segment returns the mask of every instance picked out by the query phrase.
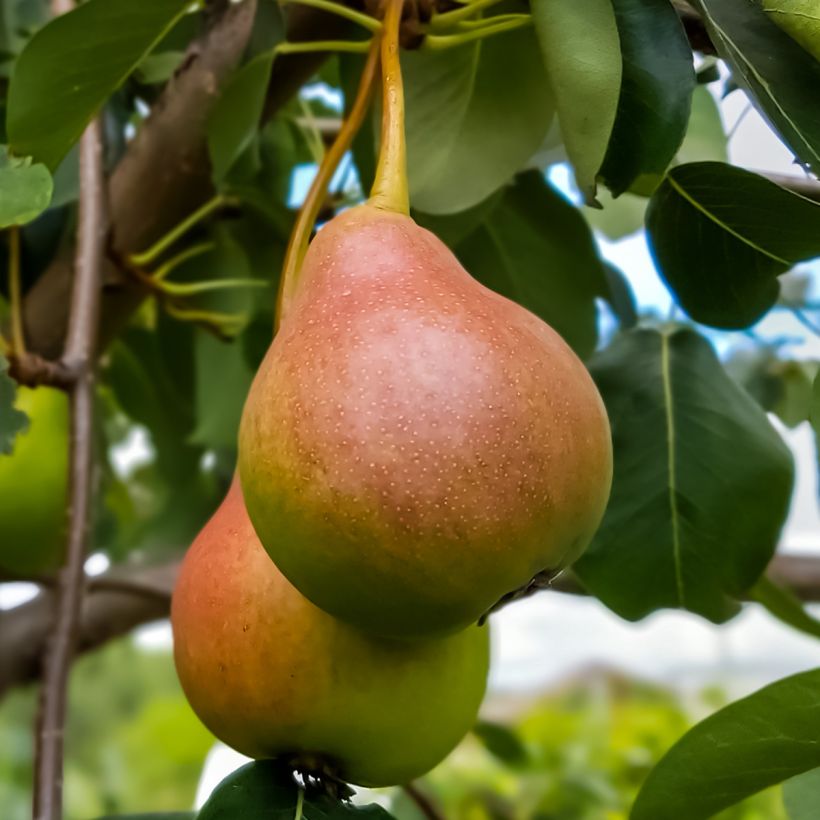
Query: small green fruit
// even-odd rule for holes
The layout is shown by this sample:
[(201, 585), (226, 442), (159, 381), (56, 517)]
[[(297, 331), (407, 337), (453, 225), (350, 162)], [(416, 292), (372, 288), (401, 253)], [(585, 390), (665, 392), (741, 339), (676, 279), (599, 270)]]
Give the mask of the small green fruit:
[(298, 593), (278, 570), (262, 548), (247, 515), (239, 484), (236, 479), (227, 497), (194, 542), (184, 560), (171, 605), (175, 661), (180, 681), (196, 714), (217, 737), (240, 752), (255, 758), (283, 757), (314, 770), (330, 770), (342, 780), (360, 785), (381, 786), (402, 784), (428, 771), (447, 755), (473, 724), (485, 689), (488, 664), (488, 629), (476, 627), (444, 639), (409, 644), (369, 636), (323, 612)]
[(49, 572), (58, 566), (64, 549), (69, 448), (69, 413), (68, 398), (62, 391), (46, 387), (31, 388), (19, 387), (15, 406), (29, 416), (29, 427), (15, 438), (13, 453), (0, 456), (0, 569), (21, 576)]

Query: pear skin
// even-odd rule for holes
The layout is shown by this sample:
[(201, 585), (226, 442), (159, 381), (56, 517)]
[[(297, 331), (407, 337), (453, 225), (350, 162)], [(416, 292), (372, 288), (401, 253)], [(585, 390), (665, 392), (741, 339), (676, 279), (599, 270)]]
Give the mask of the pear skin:
[(175, 664), (186, 696), (204, 724), (220, 739), (242, 753), (255, 758), (284, 757), (315, 769), (329, 769), (339, 778), (359, 785), (378, 786), (401, 784), (428, 771), (451, 751), (473, 724), (485, 689), (489, 654), (487, 628), (472, 627), (453, 637), (424, 642), (398, 642), (367, 635), (321, 611), (308, 601), (280, 573), (261, 546), (248, 517), (237, 480), (225, 500), (191, 546), (183, 563), (172, 601)]
[(69, 402), (65, 393), (50, 387), (27, 388), (19, 386), (15, 406), (29, 416), (29, 427), (16, 437), (12, 454), (0, 455), (0, 569), (23, 576), (48, 572), (59, 566), (65, 539), (69, 446)]
[(308, 250), (294, 301), (258, 372), (244, 408), (239, 440), (239, 468), (248, 510), (261, 541), (283, 573), (310, 600), (333, 615), (380, 634), (410, 638), (450, 633), (474, 622), (506, 594), (521, 587), (542, 570), (562, 568), (579, 556), (597, 529), (608, 498), (612, 472), (611, 436), (604, 405), (586, 368), (556, 332), (530, 312), (474, 281), (442, 242), (406, 216), (362, 204), (335, 217), (318, 234)]

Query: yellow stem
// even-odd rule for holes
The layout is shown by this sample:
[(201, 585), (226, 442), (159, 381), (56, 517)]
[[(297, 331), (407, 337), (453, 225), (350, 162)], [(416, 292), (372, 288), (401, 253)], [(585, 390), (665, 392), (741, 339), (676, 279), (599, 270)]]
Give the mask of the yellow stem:
[(407, 180), (404, 99), (399, 52), (399, 34), (404, 0), (387, 0), (387, 7), (384, 19), (381, 41), (382, 83), (383, 94), (381, 140), (378, 164), (369, 204), (382, 209), (405, 214), (409, 214), (409, 200)]
[(11, 343), (12, 351), (20, 357), (26, 353), (25, 338), (22, 315), (22, 300), (20, 262), (20, 226), (12, 226), (8, 231), (9, 251), (9, 264), (8, 268), (10, 301), (11, 305), (11, 330), (12, 336)]
[(366, 115), (378, 72), (379, 56), (379, 39), (374, 37), (363, 69), (356, 96), (348, 116), (342, 125), (335, 140), (326, 153), (300, 210), (291, 233), (283, 265), (276, 311), (276, 328), (280, 325), (289, 308), (295, 292), (302, 264), (309, 242), (312, 229), (326, 195), (329, 184), (342, 158), (348, 150)]

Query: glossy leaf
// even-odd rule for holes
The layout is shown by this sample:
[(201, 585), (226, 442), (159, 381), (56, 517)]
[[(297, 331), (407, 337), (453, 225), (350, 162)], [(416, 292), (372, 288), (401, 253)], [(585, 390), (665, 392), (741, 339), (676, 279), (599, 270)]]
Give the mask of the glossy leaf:
[(791, 454), (760, 408), (725, 372), (708, 341), (690, 329), (651, 330), (639, 329), (624, 333), (591, 361), (590, 368), (606, 404), (612, 426), (614, 453), (614, 477), (611, 498), (601, 526), (586, 554), (574, 566), (583, 585), (621, 616), (635, 620), (663, 607), (680, 607), (719, 623), (738, 611), (736, 601), (759, 577), (774, 553), (791, 495), (793, 472)]
[(136, 70), (136, 76), (140, 82), (149, 85), (163, 83), (170, 79), (180, 66), (185, 58), (185, 51), (165, 51), (149, 55), (141, 61)]
[(820, 85), (820, 63), (766, 16), (766, 12), (752, 0), (698, 0), (711, 38), (719, 53), (732, 67), (735, 80), (746, 87), (756, 105), (799, 159), (816, 172), (820, 171), (820, 108), (817, 104), (817, 89)]
[(690, 116), (685, 138), (677, 154), (676, 163), (681, 164), (706, 161), (728, 162), (727, 140), (718, 106), (712, 94), (705, 88), (699, 87), (693, 92)]
[[(298, 791), (290, 769), (275, 761), (266, 760), (247, 764), (234, 772), (221, 782), (200, 810), (196, 820), (292, 820), (296, 813)], [(302, 807), (302, 817), (306, 820), (390, 820), (391, 815), (376, 804), (360, 806), (309, 790), (305, 795)]]
[(588, 204), (595, 201), (596, 179), (603, 163), (616, 118), (623, 68), (618, 28), (611, 0), (533, 0), (531, 9), (541, 51), (552, 88), (564, 143), (575, 173), (576, 183)]
[(546, 321), (583, 357), (591, 353), (597, 341), (597, 313), (595, 299), (608, 291), (604, 268), (596, 249), (590, 232), (578, 210), (547, 184), (539, 172), (529, 172), (519, 176), (481, 226), (456, 247), (457, 254), (468, 271), (483, 284), (523, 305)]
[(691, 50), (679, 18), (668, 0), (613, 0), (623, 60), (623, 72), (617, 114), (600, 176), (616, 196), (627, 190), (640, 176), (661, 176), (673, 159), (684, 138), (689, 118), (692, 93), (695, 87), (695, 76)]
[(820, 60), (820, 7), (815, 0), (763, 0), (762, 5), (768, 17), (818, 60)]
[(760, 318), (778, 300), (779, 290), (777, 276), (787, 271), (796, 263), (820, 255), (820, 205), (783, 189), (758, 175), (721, 163), (695, 163), (672, 169), (652, 198), (647, 213), (648, 240), (658, 269), (680, 304), (694, 320), (708, 325), (732, 329), (746, 327)]
[(0, 147), (0, 229), (15, 225), (21, 225), (33, 220), (49, 206), (53, 190), (52, 176), (44, 165), (39, 163), (32, 163), (30, 157), (23, 160), (8, 156), (5, 147)]
[(30, 155), (53, 170), (78, 138), (87, 124), (111, 94), (127, 77), (189, 7), (188, 0), (89, 0), (72, 11), (53, 20), (34, 35), (18, 59), (9, 91), (7, 125), (12, 150), (19, 156)]
[(678, 741), (653, 770), (645, 782), (632, 809), (629, 820), (703, 820), (753, 794), (793, 776), (820, 766), (820, 707), (820, 669), (788, 677), (726, 707), (695, 726)]
[(406, 127), (410, 198), (413, 207), (432, 214), (446, 214), (465, 210), (479, 203), (505, 183), (530, 160), (541, 144), (549, 128), (554, 108), (532, 30), (519, 30), (443, 52), (407, 52), (402, 55), (407, 117)]
[(805, 608), (801, 600), (788, 588), (780, 585), (765, 575), (752, 587), (750, 597), (759, 603), (775, 618), (799, 631), (803, 632), (816, 638), (820, 638), (820, 622), (811, 615)]
[(480, 720), (473, 728), (473, 732), (489, 752), (496, 758), (507, 765), (514, 767), (526, 764), (529, 759), (529, 754), (525, 745), (517, 733), (512, 729), (502, 724)]
[(792, 778), (783, 783), (783, 803), (790, 820), (816, 820), (817, 808), (820, 803), (820, 768), (816, 768)]
[(4, 454), (11, 454), (14, 448), (14, 441), (17, 434), (26, 430), (29, 423), (27, 415), (15, 408), (14, 404), (16, 395), (16, 383), (7, 375), (8, 363), (5, 357), (0, 352), (0, 457)]
[(189, 438), (192, 443), (213, 447), (235, 448), (237, 431), (245, 398), (250, 387), (254, 372), (246, 363), (241, 344), (238, 340), (230, 343), (216, 339), (212, 334), (200, 330), (196, 332), (195, 347), (196, 387), (196, 427)]
[(242, 67), (230, 78), (209, 119), (207, 135), (214, 181), (218, 183), (222, 181), (241, 154), (250, 144), (259, 126), (274, 57), (273, 50), (258, 55)]

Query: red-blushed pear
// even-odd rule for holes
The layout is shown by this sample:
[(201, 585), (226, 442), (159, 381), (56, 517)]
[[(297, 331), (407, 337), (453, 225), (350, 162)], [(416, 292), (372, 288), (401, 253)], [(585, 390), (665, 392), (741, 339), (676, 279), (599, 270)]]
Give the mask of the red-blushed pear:
[(472, 726), (485, 689), (488, 664), (488, 629), (474, 626), (455, 636), (410, 644), (367, 635), (321, 611), (302, 596), (277, 569), (260, 544), (246, 512), (239, 483), (235, 480), (225, 500), (198, 536), (184, 559), (172, 602), (175, 661), (180, 680), (193, 709), (215, 735), (236, 750), (255, 758), (281, 757), (312, 770), (328, 770), (345, 781), (368, 786), (399, 785), (426, 772), (446, 756)]
[(366, 204), (337, 215), (319, 232), (307, 252), (293, 302), (258, 372), (245, 405), (239, 437), (240, 473), (248, 510), (261, 541), (283, 573), (309, 599), (328, 612), (362, 628), (390, 636), (420, 637), (453, 632), (475, 621), (504, 595), (524, 585), (540, 571), (563, 568), (581, 554), (600, 522), (609, 493), (612, 465), (610, 429), (603, 403), (585, 367), (557, 333), (533, 314), (475, 281), (442, 242), (406, 215)]
[(29, 416), (29, 426), (15, 438), (13, 451), (7, 455), (0, 455), (0, 570), (23, 576), (53, 571), (59, 565), (64, 545), (65, 533), (69, 446), (69, 415), (68, 398), (62, 391), (48, 387), (29, 388), (19, 387), (15, 406)]

